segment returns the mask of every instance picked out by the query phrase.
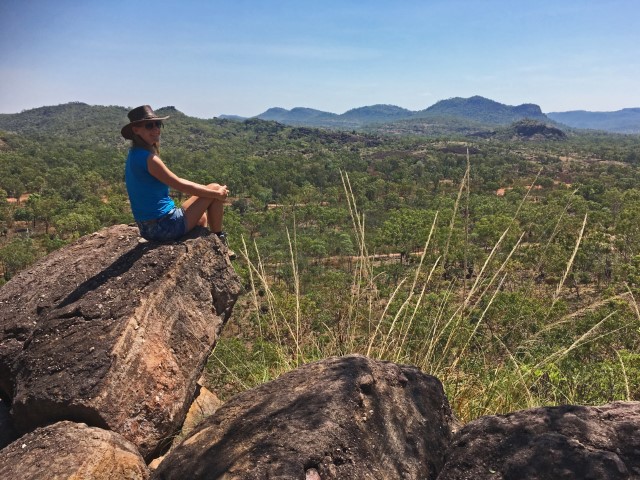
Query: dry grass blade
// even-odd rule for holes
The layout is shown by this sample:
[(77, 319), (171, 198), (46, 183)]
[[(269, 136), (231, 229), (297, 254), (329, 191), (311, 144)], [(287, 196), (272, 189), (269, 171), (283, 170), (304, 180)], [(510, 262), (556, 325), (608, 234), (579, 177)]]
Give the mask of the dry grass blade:
[(624, 380), (626, 393), (626, 401), (630, 401), (631, 400), (631, 396), (628, 377), (627, 375), (625, 366), (622, 358), (618, 350), (616, 350), (616, 354), (620, 363)]
[(383, 311), (377, 323), (375, 330), (371, 336), (368, 347), (366, 352), (366, 356), (370, 356), (372, 349), (387, 313), (388, 309), (392, 305), (393, 301), (400, 290), (406, 279), (403, 279), (398, 285), (387, 302)]
[(414, 321), (420, 306), (422, 305), (422, 300), (423, 300), (426, 289), (430, 282), (433, 274), (436, 268), (439, 263), (441, 257), (439, 257), (434, 263), (427, 279), (423, 287), (418, 300), (415, 305), (413, 313), (406, 327), (401, 328), (401, 333), (403, 329), (404, 331), (403, 337), (398, 347), (397, 352), (396, 358), (396, 362), (399, 361), (400, 353), (404, 350), (409, 332)]
[(528, 407), (534, 407), (533, 396), (529, 387), (527, 383), (526, 376), (523, 372), (519, 362), (515, 357), (510, 350), (498, 336), (494, 334), (492, 335), (495, 340), (503, 349), (507, 354), (509, 359), (515, 368), (520, 386), (524, 389), (527, 395)]
[(441, 329), (440, 325), (445, 316), (445, 311), (448, 304), (453, 293), (455, 284), (452, 282), (448, 289), (444, 294), (441, 302), (439, 306), (438, 312), (433, 321), (431, 327), (431, 333), (429, 336), (429, 341), (424, 343), (422, 348), (417, 356), (423, 360), (418, 362), (425, 371), (435, 374), (435, 370), (433, 368), (433, 358), (436, 353), (436, 347), (453, 318), (451, 316), (449, 320)]
[(296, 306), (295, 313), (295, 333), (290, 329), (296, 348), (296, 366), (298, 366), (300, 361), (304, 362), (303, 353), (300, 345), (301, 329), (300, 297), (300, 289), (299, 274), (296, 259), (297, 255), (294, 251), (294, 245), (296, 245), (295, 238), (295, 227), (294, 230), (294, 243), (291, 239), (288, 228), (286, 229), (289, 248), (291, 259), (291, 265), (293, 274)]
[(533, 339), (556, 328), (573, 322), (577, 319), (582, 317), (587, 313), (595, 311), (599, 308), (613, 301), (623, 299), (629, 296), (633, 301), (633, 295), (629, 292), (626, 292), (591, 303), (573, 312), (564, 316), (560, 319), (552, 323), (547, 324), (537, 332), (535, 334), (532, 338)]
[[(612, 312), (607, 315), (595, 325), (577, 339), (568, 347), (557, 351), (549, 355), (535, 366), (536, 369), (551, 363), (556, 362), (566, 356), (570, 352), (576, 348), (596, 339), (601, 337), (592, 338), (602, 324), (618, 312)], [(614, 332), (626, 327), (622, 327), (612, 331), (606, 332), (603, 336), (609, 335)]]
[(461, 198), (464, 191), (465, 186), (469, 179), (470, 167), (467, 163), (467, 168), (461, 182), (457, 197), (455, 202), (453, 211), (449, 227), (448, 238), (444, 249), (443, 258), (443, 262), (446, 261), (451, 240), (455, 224), (455, 221), (457, 214)]
[(466, 342), (461, 350), (456, 356), (452, 364), (452, 368), (455, 368), (461, 358), (463, 358), (467, 348), (468, 348), (469, 344), (475, 335), (485, 316), (487, 312), (491, 306), (498, 292), (500, 291), (506, 277), (505, 275), (500, 282), (475, 325), (472, 331), (467, 338)]
[(555, 304), (557, 300), (571, 268), (576, 255), (580, 245), (583, 236), (587, 221), (588, 213), (585, 213), (581, 229), (578, 237), (572, 254), (567, 265), (567, 267), (554, 295), (554, 297), (551, 308), (552, 309)]
[[(408, 297), (399, 310), (394, 318), (392, 323), (383, 342), (381, 351), (380, 352), (380, 357), (383, 357), (387, 349), (390, 345), (390, 338), (394, 331), (397, 320), (411, 302), (413, 298), (415, 290), (422, 268), (424, 261), (435, 227), (437, 220), (437, 214), (436, 214), (433, 221), (429, 234), (422, 252), (418, 266), (414, 275), (413, 283), (409, 291)], [(424, 292), (426, 288), (426, 283), (425, 286), (414, 309), (414, 313), (419, 306), (423, 297)], [(432, 274), (435, 267), (435, 264), (431, 271)], [(400, 330), (404, 331), (404, 326), (402, 326)], [(431, 273), (428, 278), (431, 279)]]

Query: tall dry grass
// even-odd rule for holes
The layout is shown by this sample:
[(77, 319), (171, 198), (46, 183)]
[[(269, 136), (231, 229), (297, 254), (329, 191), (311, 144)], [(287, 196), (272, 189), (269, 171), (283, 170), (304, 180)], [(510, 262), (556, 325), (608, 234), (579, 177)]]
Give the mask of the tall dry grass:
[[(560, 316), (554, 313), (565, 289), (565, 285), (589, 222), (586, 214), (563, 274), (546, 305), (547, 312), (532, 320), (540, 326), (514, 347), (506, 344), (499, 330), (487, 324), (487, 315), (510, 274), (509, 265), (522, 243), (523, 233), (512, 246), (505, 250), (505, 239), (516, 226), (519, 213), (535, 183), (531, 184), (509, 224), (489, 253), (474, 279), (453, 281), (446, 283), (435, 281), (448, 255), (453, 232), (469, 185), (469, 161), (459, 189), (452, 217), (449, 221), (445, 248), (439, 252), (432, 252), (434, 235), (438, 226), (438, 214), (434, 219), (415, 267), (402, 278), (388, 296), (381, 295), (373, 258), (369, 253), (365, 236), (365, 215), (359, 211), (348, 176), (343, 173), (342, 180), (358, 252), (351, 274), (351, 285), (338, 323), (312, 327), (313, 319), (303, 312), (299, 273), (296, 261), (296, 235), (288, 232), (292, 284), (283, 290), (272, 282), (256, 245), (248, 246), (243, 238), (241, 253), (248, 268), (250, 308), (257, 330), (257, 341), (263, 345), (251, 359), (251, 384), (266, 381), (309, 361), (336, 355), (359, 353), (373, 358), (414, 365), (440, 379), (455, 411), (462, 420), (551, 403), (573, 403), (578, 400), (576, 392), (553, 385), (548, 380), (548, 372), (582, 347), (640, 324), (640, 311), (630, 290)], [(615, 310), (588, 327), (557, 343), (552, 351), (538, 348), (548, 335), (559, 332), (610, 300), (621, 301), (625, 315)], [(213, 357), (231, 376), (241, 382), (243, 377), (236, 373), (248, 359), (215, 350)], [(627, 399), (631, 397), (624, 361), (616, 350)], [(425, 297), (436, 293), (437, 305), (426, 308)], [(560, 215), (552, 236), (562, 227)], [(425, 263), (425, 258), (436, 258), (431, 264)], [(613, 317), (620, 317), (619, 323), (612, 324)]]

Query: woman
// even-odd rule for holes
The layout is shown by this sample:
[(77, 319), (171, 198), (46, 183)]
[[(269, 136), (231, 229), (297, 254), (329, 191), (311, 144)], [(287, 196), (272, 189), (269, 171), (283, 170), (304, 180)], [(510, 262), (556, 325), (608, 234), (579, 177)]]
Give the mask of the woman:
[[(224, 201), (229, 193), (227, 186), (215, 183), (203, 185), (178, 177), (162, 161), (159, 156), (159, 145), (163, 121), (170, 117), (158, 117), (148, 105), (143, 105), (128, 112), (129, 123), (121, 129), (122, 137), (133, 141), (126, 161), (125, 180), (133, 214), (143, 238), (154, 241), (166, 241), (178, 239), (198, 225), (209, 227), (222, 241), (226, 245), (226, 235), (222, 229)], [(192, 196), (178, 208), (169, 196), (169, 187)], [(230, 250), (230, 257), (234, 256)]]

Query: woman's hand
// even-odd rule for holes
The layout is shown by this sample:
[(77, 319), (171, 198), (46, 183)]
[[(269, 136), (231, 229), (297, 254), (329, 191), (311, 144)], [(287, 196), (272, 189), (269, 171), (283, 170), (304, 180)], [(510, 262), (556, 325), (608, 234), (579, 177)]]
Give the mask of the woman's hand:
[(207, 188), (214, 190), (221, 200), (225, 200), (230, 193), (230, 192), (227, 186), (225, 185), (220, 185), (216, 183), (211, 184), (207, 185)]

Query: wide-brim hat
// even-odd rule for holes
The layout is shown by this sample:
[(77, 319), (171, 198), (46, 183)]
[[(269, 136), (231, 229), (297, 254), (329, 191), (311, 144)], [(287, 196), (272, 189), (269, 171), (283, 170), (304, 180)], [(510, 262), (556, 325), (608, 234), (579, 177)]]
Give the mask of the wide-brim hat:
[(162, 117), (157, 116), (149, 105), (144, 105), (131, 110), (127, 115), (130, 121), (130, 123), (124, 126), (121, 130), (121, 134), (125, 139), (132, 140), (134, 135), (132, 128), (133, 125), (137, 123), (153, 120), (165, 120), (171, 117), (168, 116)]

